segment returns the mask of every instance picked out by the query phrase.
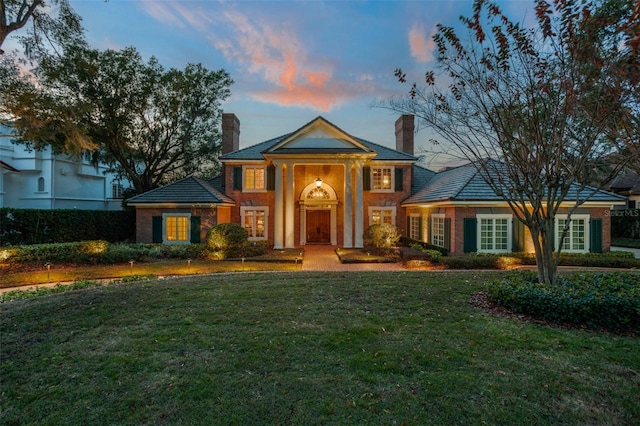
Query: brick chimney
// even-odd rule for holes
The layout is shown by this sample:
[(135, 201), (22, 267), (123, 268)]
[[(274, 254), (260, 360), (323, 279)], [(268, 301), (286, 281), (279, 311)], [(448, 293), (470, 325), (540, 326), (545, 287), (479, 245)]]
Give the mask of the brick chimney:
[(410, 155), (414, 155), (414, 116), (412, 115), (404, 114), (397, 119), (395, 123), (396, 150)]
[(230, 152), (237, 151), (239, 148), (240, 122), (234, 113), (222, 113), (222, 154), (226, 154)]

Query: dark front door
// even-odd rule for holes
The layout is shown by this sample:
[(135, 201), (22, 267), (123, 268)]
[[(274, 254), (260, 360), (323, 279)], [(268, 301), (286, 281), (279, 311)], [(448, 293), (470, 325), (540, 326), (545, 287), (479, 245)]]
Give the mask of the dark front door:
[(316, 244), (330, 244), (330, 210), (309, 210), (307, 213), (307, 243)]

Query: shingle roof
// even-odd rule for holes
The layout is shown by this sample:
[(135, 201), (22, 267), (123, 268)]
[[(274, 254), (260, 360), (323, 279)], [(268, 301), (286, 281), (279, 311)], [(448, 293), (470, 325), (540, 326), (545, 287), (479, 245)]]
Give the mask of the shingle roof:
[[(298, 129), (290, 133), (235, 151), (225, 154), (220, 157), (221, 160), (264, 160), (263, 153), (267, 151), (285, 139), (301, 130)], [(417, 157), (363, 139), (351, 136), (354, 139), (371, 150), (378, 154), (372, 160), (395, 161), (416, 161)], [(301, 128), (301, 129), (317, 120), (322, 120), (344, 133), (341, 129), (321, 117), (319, 117)], [(285, 149), (277, 152), (288, 153), (295, 151)], [(329, 150), (320, 152), (322, 153), (333, 152)], [(297, 150), (294, 152), (305, 152), (302, 150)], [(314, 154), (310, 150), (308, 154)], [(345, 150), (339, 151), (344, 152)], [(355, 151), (360, 152), (360, 150)]]
[(148, 204), (165, 203), (206, 204), (235, 203), (234, 201), (215, 188), (213, 183), (191, 176), (133, 197), (126, 201), (130, 204)]
[[(458, 167), (434, 174), (421, 189), (405, 200), (403, 204), (410, 204), (429, 203), (443, 201), (503, 201), (502, 197), (496, 194), (486, 182), (473, 164), (467, 164)], [(581, 197), (588, 197), (588, 201), (618, 202), (626, 199), (622, 196), (588, 186), (583, 189), (577, 184), (573, 184), (567, 194), (566, 201), (572, 201)]]
[(424, 187), (425, 183), (431, 179), (436, 173), (419, 165), (414, 164), (412, 173), (411, 196), (415, 194)]

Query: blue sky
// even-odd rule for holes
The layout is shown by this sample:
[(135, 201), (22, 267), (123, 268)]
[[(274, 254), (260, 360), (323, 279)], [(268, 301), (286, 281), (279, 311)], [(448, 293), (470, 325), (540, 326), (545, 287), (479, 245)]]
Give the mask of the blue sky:
[[(393, 75), (395, 68), (402, 67), (411, 81), (420, 81), (425, 71), (433, 66), (431, 35), (437, 23), (456, 26), (460, 14), (471, 15), (471, 1), (303, 1), (133, 0), (71, 0), (71, 4), (82, 18), (89, 44), (98, 49), (136, 47), (146, 60), (153, 55), (166, 67), (182, 68), (188, 63), (201, 63), (209, 69), (226, 69), (233, 78), (232, 95), (223, 105), (225, 112), (234, 112), (241, 121), (241, 147), (251, 145), (292, 131), (320, 115), (355, 136), (393, 147), (395, 112), (370, 106), (376, 99), (403, 95), (409, 88), (397, 82)], [(513, 0), (500, 3), (511, 18), (520, 21), (532, 18), (533, 0)], [(416, 155), (432, 136), (427, 128), (416, 133)], [(441, 164), (428, 164), (437, 168)]]

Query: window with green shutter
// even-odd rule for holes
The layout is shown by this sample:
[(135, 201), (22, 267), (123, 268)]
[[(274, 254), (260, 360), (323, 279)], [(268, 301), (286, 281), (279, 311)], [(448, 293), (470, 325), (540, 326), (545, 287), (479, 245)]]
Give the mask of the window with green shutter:
[(590, 251), (596, 253), (603, 253), (602, 228), (602, 219), (598, 218), (590, 219)]
[(201, 241), (201, 237), (200, 233), (201, 227), (201, 220), (200, 216), (191, 216), (190, 242), (193, 243), (200, 243)]
[(396, 192), (400, 192), (403, 191), (403, 169), (399, 167), (395, 167), (395, 181), (394, 183)]
[(237, 166), (233, 168), (233, 189), (236, 190), (242, 190), (242, 176), (243, 172), (242, 171), (242, 167)]
[(477, 218), (464, 218), (463, 223), (463, 251), (466, 253), (477, 252)]

